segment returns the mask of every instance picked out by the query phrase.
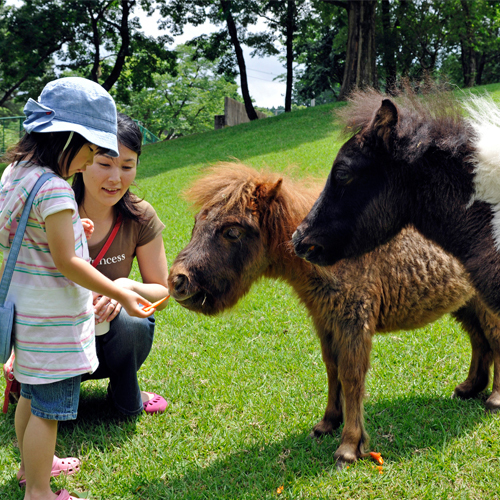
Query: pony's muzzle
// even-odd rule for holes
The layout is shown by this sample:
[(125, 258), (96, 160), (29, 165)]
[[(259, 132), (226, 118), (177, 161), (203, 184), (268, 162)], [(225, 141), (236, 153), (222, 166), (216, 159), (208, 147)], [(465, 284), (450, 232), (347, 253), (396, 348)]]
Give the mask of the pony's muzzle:
[(179, 273), (171, 277), (171, 282), (172, 288), (171, 293), (174, 299), (178, 301), (185, 300), (190, 297), (189, 288), (189, 278), (185, 274)]
[(323, 252), (324, 248), (316, 242), (310, 241), (307, 237), (305, 237), (300, 229), (297, 229), (292, 236), (292, 241), (296, 255), (299, 257), (311, 262), (314, 262)]

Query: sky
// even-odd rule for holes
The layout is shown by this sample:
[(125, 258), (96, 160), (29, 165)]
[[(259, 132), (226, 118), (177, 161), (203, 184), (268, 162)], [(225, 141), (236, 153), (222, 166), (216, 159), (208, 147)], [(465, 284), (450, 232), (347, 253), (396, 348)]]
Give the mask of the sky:
[[(268, 108), (284, 106), (286, 87), (286, 83), (272, 80), (277, 76), (285, 73), (286, 69), (277, 57), (253, 58), (249, 55), (251, 51), (247, 47), (243, 46), (244, 57), (247, 71), (249, 91), (251, 96), (254, 100), (254, 105), (261, 107)], [(196, 27), (189, 25), (185, 27), (183, 36), (175, 37), (175, 42), (173, 46), (177, 44), (183, 43), (195, 37), (215, 30), (215, 27), (207, 23)], [(157, 30), (157, 24), (158, 18), (154, 16), (149, 17), (143, 12), (138, 11), (134, 13), (140, 18), (143, 30), (147, 34), (151, 36), (157, 36), (161, 34), (165, 34), (168, 32)], [(239, 85), (239, 75), (236, 80)]]

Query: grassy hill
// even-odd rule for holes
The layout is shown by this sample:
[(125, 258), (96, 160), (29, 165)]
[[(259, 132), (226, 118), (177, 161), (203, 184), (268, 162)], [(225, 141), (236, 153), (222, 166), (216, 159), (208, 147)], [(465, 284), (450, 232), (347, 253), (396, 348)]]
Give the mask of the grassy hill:
[[(306, 312), (287, 285), (264, 279), (229, 313), (209, 318), (190, 313), (172, 301), (167, 309), (157, 314), (155, 347), (140, 372), (142, 388), (164, 395), (171, 403), (165, 414), (130, 420), (119, 419), (106, 407), (106, 382), (85, 383), (77, 422), (61, 424), (57, 455), (79, 456), (84, 463), (80, 475), (54, 480), (54, 485), (76, 491), (90, 490), (93, 500), (222, 499), (496, 499), (500, 498), (500, 416), (485, 413), (482, 401), (462, 401), (449, 398), (456, 384), (464, 380), (468, 372), (470, 349), (467, 337), (449, 317), (420, 330), (379, 336), (375, 338), (365, 400), (366, 427), (371, 436), (371, 449), (382, 452), (385, 462), (382, 475), (365, 459), (339, 473), (332, 458), (339, 442), (340, 431), (319, 441), (307, 438), (312, 426), (322, 418), (326, 402), (326, 376), (318, 341)], [(139, 167), (136, 192), (152, 203), (167, 227), (163, 235), (169, 263), (189, 241), (194, 217), (180, 194), (206, 166), (221, 160), (237, 159), (257, 168), (267, 167), (300, 178), (309, 177), (326, 178), (341, 141), (334, 113), (337, 104), (309, 109), (217, 131), (146, 146)], [(0, 420), (0, 498), (23, 499), (14, 477), (19, 458), (15, 445), (13, 409)], [(487, 89), (500, 102), (500, 84)]]

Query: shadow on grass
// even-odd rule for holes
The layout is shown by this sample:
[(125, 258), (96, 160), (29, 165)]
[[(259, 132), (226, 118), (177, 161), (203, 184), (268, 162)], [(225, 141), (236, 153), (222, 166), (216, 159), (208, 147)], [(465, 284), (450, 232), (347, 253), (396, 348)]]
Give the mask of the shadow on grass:
[[(269, 443), (260, 442), (200, 466), (188, 465), (182, 467), (181, 471), (163, 479), (152, 479), (147, 475), (133, 474), (130, 478), (130, 495), (145, 500), (233, 498), (259, 499), (276, 497), (276, 488), (283, 484), (293, 484), (297, 481), (314, 483), (316, 478), (328, 477), (340, 481), (350, 481), (357, 468), (337, 472), (333, 456), (340, 442), (340, 430), (321, 439), (310, 439), (308, 430), (301, 433), (289, 434), (281, 440)], [(375, 402), (367, 401), (365, 405), (366, 428), (372, 439), (371, 449), (381, 452), (387, 465), (392, 462), (407, 463), (409, 469), (414, 456), (444, 450), (456, 440), (471, 433), (485, 417), (483, 399), (465, 401), (439, 397), (410, 396), (382, 400)], [(106, 404), (105, 388), (91, 387), (83, 391), (77, 421), (61, 424), (58, 441), (58, 452), (70, 454), (87, 442), (104, 451), (126, 441), (135, 431), (135, 420), (119, 418), (114, 410)], [(0, 498), (23, 499), (13, 473), (12, 480), (0, 487)], [(6, 430), (9, 443), (15, 440), (12, 409), (0, 425), (2, 435)]]
[[(135, 434), (136, 430), (137, 417), (122, 417), (108, 402), (106, 396), (106, 387), (93, 382), (82, 384), (77, 420), (59, 423), (56, 452), (59, 457), (70, 456), (80, 456), (80, 450), (86, 448), (88, 443), (92, 443), (93, 447), (105, 452), (110, 449), (117, 447), (129, 440), (131, 436)], [(19, 463), (20, 459), (14, 425), (15, 413), (15, 405), (10, 405), (7, 415), (0, 417), (0, 434), (2, 438), (2, 447), (13, 446)], [(24, 498), (23, 491), (19, 487), (15, 475), (17, 469), (12, 469), (11, 480), (0, 486), (0, 499), (16, 500)]]
[[(147, 481), (140, 476), (136, 476), (130, 490), (139, 493), (142, 500), (170, 499), (235, 498), (257, 499), (272, 498), (280, 484), (292, 484), (297, 480), (327, 476), (337, 477), (342, 474), (351, 474), (352, 470), (337, 471), (333, 456), (340, 442), (340, 429), (333, 434), (318, 440), (309, 438), (309, 432), (286, 436), (282, 441), (266, 444), (260, 443), (210, 463), (206, 466), (183, 469), (183, 473), (163, 480)], [(416, 454), (429, 453), (445, 448), (456, 439), (471, 432), (484, 417), (484, 407), (481, 401), (461, 401), (435, 397), (408, 397), (366, 404), (366, 418), (367, 430), (372, 436), (372, 444), (384, 457), (387, 465), (393, 462), (410, 462)]]
[(119, 446), (129, 440), (131, 436), (135, 434), (138, 417), (128, 417), (121, 415), (107, 398), (107, 380), (102, 381), (89, 381), (82, 384), (77, 420), (62, 422), (59, 427), (58, 444), (64, 445), (66, 439), (75, 444), (78, 450), (83, 443), (91, 442), (94, 448), (104, 452)]

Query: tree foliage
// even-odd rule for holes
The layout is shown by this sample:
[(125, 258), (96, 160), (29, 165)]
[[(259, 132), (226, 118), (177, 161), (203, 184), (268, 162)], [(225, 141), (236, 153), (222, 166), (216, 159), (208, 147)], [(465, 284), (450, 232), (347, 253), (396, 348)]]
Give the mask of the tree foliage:
[[(243, 55), (242, 44), (245, 40), (248, 26), (256, 23), (257, 19), (258, 5), (258, 0), (159, 0), (160, 6), (160, 12), (164, 19), (162, 26), (170, 29), (172, 33), (182, 34), (185, 24), (200, 25), (207, 21), (220, 28), (216, 36), (202, 38), (198, 47), (206, 49), (205, 57), (214, 57), (223, 58), (227, 71), (235, 72), (234, 68), (236, 64), (240, 77), (240, 86), (246, 111), (250, 120), (258, 119), (249, 91), (245, 60)], [(232, 49), (231, 57), (227, 57), (228, 52), (222, 53), (223, 50), (228, 48), (228, 44), (220, 45), (216, 42), (222, 39), (230, 40)]]
[[(18, 94), (36, 96), (45, 83), (66, 70), (101, 83), (108, 91), (119, 81), (122, 89), (128, 86), (132, 89), (151, 84), (150, 74), (161, 66), (164, 71), (175, 71), (175, 52), (166, 47), (173, 40), (167, 36), (156, 38), (143, 35), (138, 18), (133, 16), (133, 9), (140, 6), (146, 9), (152, 9), (152, 2), (148, 0), (89, 0), (80, 3), (69, 0), (24, 0), (19, 6), (3, 7), (3, 14), (0, 26), (3, 35), (0, 40), (0, 107), (13, 100)], [(132, 56), (142, 64), (136, 66), (132, 76), (129, 72), (125, 81), (120, 81), (124, 69)]]
[(53, 58), (72, 37), (74, 32), (74, 26), (79, 22), (75, 11), (67, 11), (65, 4), (55, 0), (25, 0), (19, 7), (0, 7), (2, 15), (0, 25), (1, 34), (0, 41), (0, 107), (13, 100), (18, 92), (27, 90), (29, 83), (37, 82), (41, 87), (53, 77)]
[(183, 45), (178, 47), (178, 61), (177, 72), (175, 76), (168, 73), (152, 73), (153, 85), (149, 88), (145, 88), (132, 94), (129, 105), (121, 107), (123, 111), (146, 124), (151, 131), (160, 138), (169, 139), (214, 129), (214, 115), (224, 113), (224, 96), (237, 98), (237, 83), (227, 81), (225, 77), (216, 74), (216, 70), (218, 61), (211, 61), (202, 55), (192, 46)]
[(296, 82), (294, 86), (294, 101), (299, 104), (308, 103), (314, 98), (317, 104), (334, 101), (338, 95), (342, 83), (346, 53), (347, 35), (347, 10), (319, 0), (312, 3), (314, 8), (308, 17), (300, 22), (295, 44), (296, 60), (300, 67), (296, 71)]
[[(168, 102), (171, 92), (181, 95), (181, 83), (176, 87), (176, 60), (182, 67), (181, 80), (185, 82), (188, 68), (207, 68), (203, 85), (208, 88), (210, 79), (215, 93), (226, 84), (233, 94), (233, 82), (239, 74), (241, 92), (249, 118), (256, 118), (248, 83), (246, 64), (242, 47), (249, 46), (252, 56), (280, 56), (286, 72), (278, 78), (286, 81), (285, 110), (289, 111), (294, 105), (309, 103), (312, 98), (319, 102), (342, 98), (355, 86), (380, 86), (390, 92), (401, 77), (418, 79), (427, 74), (444, 77), (459, 85), (470, 86), (500, 81), (500, 2), (493, 0), (285, 0), (156, 0), (21, 0), (13, 4), (0, 0), (0, 109), (2, 114), (18, 114), (27, 96), (36, 97), (47, 81), (66, 74), (80, 75), (101, 83), (124, 106), (132, 107), (158, 99), (156, 88), (168, 96), (162, 106), (173, 106), (162, 121), (152, 110), (141, 112), (143, 116), (151, 116), (157, 130), (168, 137), (202, 129), (204, 111), (212, 108), (212, 102), (192, 113), (205, 94), (186, 96), (185, 104), (179, 108), (179, 101)], [(187, 25), (199, 26), (210, 23), (216, 30), (187, 42), (193, 48), (188, 57), (184, 46), (178, 55), (171, 47), (175, 35), (182, 34)], [(139, 8), (157, 17), (166, 34), (154, 37), (143, 33), (137, 13)]]

